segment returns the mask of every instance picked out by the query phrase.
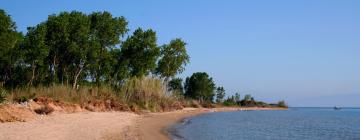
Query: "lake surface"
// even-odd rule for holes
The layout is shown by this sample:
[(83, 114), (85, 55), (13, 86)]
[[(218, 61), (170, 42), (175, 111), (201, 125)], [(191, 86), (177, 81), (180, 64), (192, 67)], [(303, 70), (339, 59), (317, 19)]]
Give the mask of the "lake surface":
[(201, 115), (186, 119), (183, 122), (176, 125), (169, 129), (170, 133), (172, 133), (174, 139), (181, 140), (360, 140), (360, 109), (349, 109), (335, 110), (331, 108), (290, 108), (289, 110), (269, 111), (248, 111), (226, 112), (210, 113)]

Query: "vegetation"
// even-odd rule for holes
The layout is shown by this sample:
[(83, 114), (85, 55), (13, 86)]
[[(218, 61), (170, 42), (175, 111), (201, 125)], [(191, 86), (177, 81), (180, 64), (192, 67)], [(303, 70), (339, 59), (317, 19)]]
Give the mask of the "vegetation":
[(201, 102), (213, 102), (214, 98), (215, 83), (214, 83), (212, 79), (207, 73), (203, 72), (196, 72), (198, 73), (194, 73), (191, 77), (187, 77), (185, 83), (185, 97), (198, 100)]
[[(206, 72), (197, 72), (186, 78), (185, 82), (180, 78), (176, 78), (176, 75), (181, 73), (185, 70), (185, 66), (191, 61), (186, 49), (186, 42), (178, 38), (173, 39), (168, 44), (158, 45), (156, 32), (150, 29), (137, 28), (132, 34), (128, 35), (128, 21), (123, 17), (116, 17), (107, 11), (87, 14), (78, 11), (66, 12), (51, 15), (44, 21), (32, 27), (28, 27), (25, 35), (16, 30), (16, 25), (4, 10), (0, 10), (0, 89), (0, 103), (6, 100), (17, 102), (25, 102), (38, 97), (47, 97), (57, 101), (63, 101), (82, 105), (94, 101), (108, 101), (127, 104), (132, 107), (154, 111), (166, 110), (170, 108), (177, 108), (183, 106), (199, 106), (199, 102), (206, 107), (212, 106), (216, 94), (216, 103), (232, 105), (247, 105), (255, 102), (253, 98), (246, 96), (244, 100), (240, 102), (240, 95), (232, 96), (224, 101), (225, 91), (223, 87), (216, 88), (212, 78)], [(37, 112), (46, 114), (54, 111), (48, 107), (44, 107)], [(287, 105), (281, 101), (281, 106)]]
[(6, 91), (1, 88), (0, 89), (0, 104), (6, 101), (6, 98), (7, 94), (6, 96)]
[(223, 101), (223, 97), (224, 99), (226, 92), (225, 94), (225, 89), (222, 87), (218, 87), (216, 90), (216, 103), (222, 103)]

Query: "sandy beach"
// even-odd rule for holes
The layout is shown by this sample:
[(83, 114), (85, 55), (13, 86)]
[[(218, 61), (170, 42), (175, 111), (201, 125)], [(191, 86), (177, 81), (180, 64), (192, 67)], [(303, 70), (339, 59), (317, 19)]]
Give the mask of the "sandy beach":
[(160, 113), (152, 113), (144, 115), (141, 115), (136, 122), (135, 125), (131, 126), (124, 139), (129, 140), (169, 140), (171, 139), (167, 131), (168, 127), (173, 125), (188, 117), (206, 113), (219, 112), (233, 111), (254, 110), (284, 110), (284, 108), (267, 108), (251, 107), (247, 108), (233, 107), (225, 107), (221, 108), (214, 108), (210, 109), (204, 108), (185, 108), (182, 110), (170, 112)]
[(212, 109), (198, 108), (185, 108), (182, 110), (160, 113), (147, 113), (139, 115), (131, 112), (83, 112), (68, 114), (57, 114), (46, 116), (39, 116), (31, 121), (23, 122), (0, 123), (0, 139), (17, 140), (23, 139), (34, 140), (42, 139), (53, 140), (62, 140), (66, 139), (79, 140), (86, 140), (90, 139), (99, 140), (105, 139), (106, 140), (120, 139), (133, 140), (169, 140), (170, 138), (166, 132), (166, 128), (180, 121), (184, 118), (204, 113), (223, 111), (252, 110), (261, 110), (280, 109), (278, 108), (216, 108)]
[(127, 112), (79, 112), (81, 113), (63, 114), (56, 114), (48, 116), (39, 116), (35, 119), (27, 122), (20, 122), (0, 123), (0, 140), (21, 140), (25, 139), (30, 140), (65, 140), (69, 139), (74, 140), (88, 140), (115, 139), (119, 139), (118, 137), (132, 125), (139, 116), (133, 113)]

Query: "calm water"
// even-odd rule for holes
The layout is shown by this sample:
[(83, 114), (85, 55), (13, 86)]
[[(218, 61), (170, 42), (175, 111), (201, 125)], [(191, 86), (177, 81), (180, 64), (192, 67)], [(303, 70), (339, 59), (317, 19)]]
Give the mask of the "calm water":
[(360, 140), (360, 109), (344, 109), (337, 111), (330, 108), (292, 108), (285, 111), (245, 111), (229, 112), (211, 113), (202, 115), (187, 119), (183, 122), (173, 127), (169, 130), (173, 135), (174, 139), (187, 140)]

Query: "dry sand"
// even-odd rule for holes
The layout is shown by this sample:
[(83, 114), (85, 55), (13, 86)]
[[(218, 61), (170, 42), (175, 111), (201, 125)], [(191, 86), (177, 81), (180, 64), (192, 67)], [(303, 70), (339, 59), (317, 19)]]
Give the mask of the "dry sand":
[(112, 139), (119, 139), (121, 135), (132, 125), (139, 116), (133, 113), (125, 112), (81, 112), (83, 113), (63, 114), (56, 114), (48, 116), (39, 116), (35, 119), (27, 122), (22, 122), (0, 123), (0, 140), (66, 140), (89, 140)]

